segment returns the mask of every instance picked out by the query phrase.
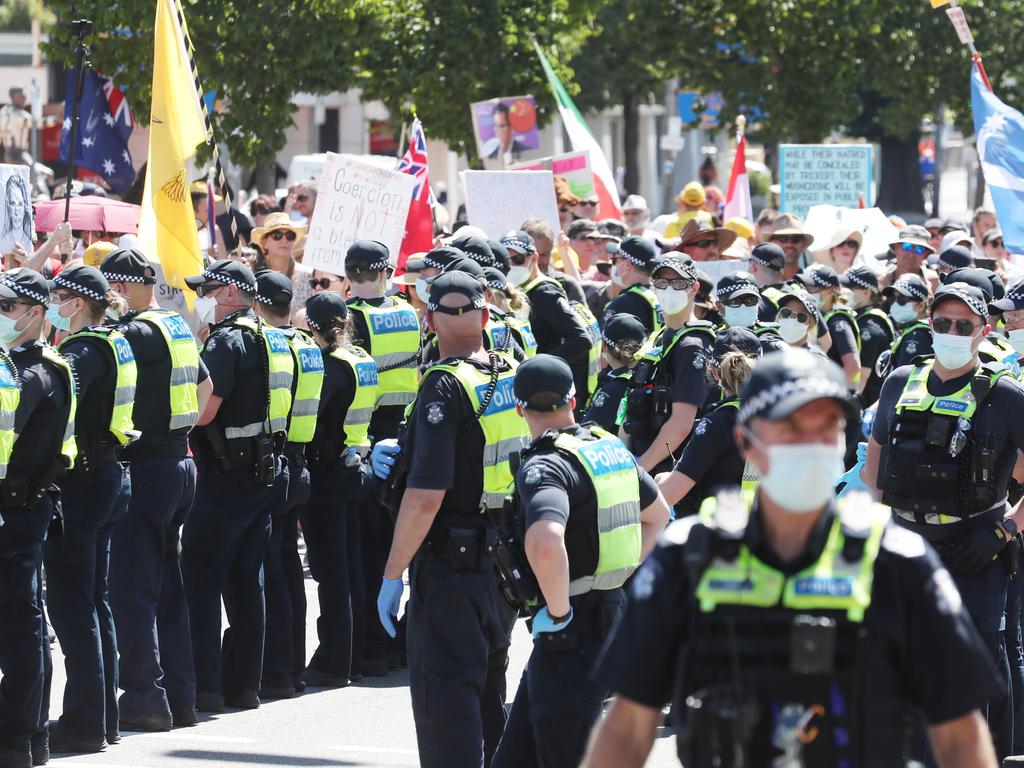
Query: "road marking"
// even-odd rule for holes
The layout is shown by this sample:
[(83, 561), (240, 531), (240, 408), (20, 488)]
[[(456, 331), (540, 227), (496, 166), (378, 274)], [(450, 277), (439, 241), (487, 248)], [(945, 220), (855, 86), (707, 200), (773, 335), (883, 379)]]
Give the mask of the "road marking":
[(147, 738), (175, 740), (180, 741), (202, 743), (202, 742), (244, 744), (253, 744), (258, 740), (251, 738), (220, 736), (213, 736), (194, 734), (158, 732), (135, 732), (136, 736)]
[(336, 745), (329, 748), (332, 750), (360, 752), (384, 754), (394, 754), (418, 756), (418, 749), (410, 749), (383, 747), (352, 745)]

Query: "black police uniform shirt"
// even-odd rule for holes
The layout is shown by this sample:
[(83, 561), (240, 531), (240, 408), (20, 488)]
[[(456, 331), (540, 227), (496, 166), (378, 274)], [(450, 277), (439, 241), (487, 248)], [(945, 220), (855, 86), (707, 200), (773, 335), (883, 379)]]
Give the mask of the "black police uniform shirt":
[(850, 353), (858, 354), (855, 332), (848, 317), (837, 314), (831, 317), (827, 324), (827, 329), (833, 343), (827, 353), (829, 358), (841, 366), (843, 356)]
[[(865, 662), (873, 674), (865, 682), (864, 695), (870, 703), (873, 690), (902, 690), (932, 725), (954, 719), (984, 706), (997, 689), (988, 654), (961, 603), (960, 596), (934, 552), (916, 534), (891, 525), (886, 529), (875, 565), (871, 601), (862, 622), (867, 636)], [(614, 692), (647, 707), (659, 709), (672, 698), (676, 681), (684, 668), (694, 613), (693, 588), (686, 563), (687, 541), (696, 517), (672, 523), (649, 558), (633, 576), (625, 611), (599, 662), (598, 678)], [(791, 576), (819, 558), (835, 513), (830, 509), (817, 523), (804, 554), (785, 564), (767, 547), (758, 512), (752, 512), (745, 539), (753, 554), (767, 565)], [(868, 703), (862, 710), (890, 713)], [(771, 713), (762, 708), (762, 717), (771, 717)]]
[(647, 334), (652, 333), (655, 329), (652, 323), (653, 319), (653, 312), (649, 303), (639, 293), (623, 289), (618, 296), (609, 303), (603, 315), (602, 324), (607, 323), (610, 318), (616, 314), (630, 314), (642, 323)]
[(11, 350), (11, 357), (21, 379), (21, 395), (15, 418), (14, 430), (19, 437), (15, 442), (9, 464), (8, 479), (27, 477), (31, 483), (39, 478), (60, 454), (71, 402), (64, 372), (41, 358), (42, 343), (31, 342)]
[[(599, 552), (599, 532), (597, 524), (597, 497), (593, 484), (577, 461), (553, 448), (548, 448), (527, 457), (518, 471), (516, 486), (520, 509), (527, 529), (539, 521), (552, 521), (566, 527), (565, 540), (569, 556), (570, 580), (594, 574), (597, 567)], [(639, 482), (639, 500), (641, 509), (647, 508), (657, 500), (659, 492), (657, 484), (647, 471), (636, 465)], [(579, 424), (561, 431), (568, 434), (586, 437), (588, 433)]]
[(356, 390), (356, 383), (352, 372), (348, 365), (334, 357), (330, 356), (330, 350), (325, 350), (323, 355), (324, 367), (324, 374), (318, 410), (318, 416), (312, 443), (323, 455), (320, 463), (310, 465), (310, 471), (314, 473), (331, 468), (331, 460), (340, 458), (344, 445), (344, 420), (354, 398)]
[(265, 420), (267, 416), (267, 378), (264, 369), (264, 351), (259, 347), (264, 343), (253, 333), (228, 323), (238, 317), (256, 318), (252, 310), (246, 309), (231, 315), (212, 327), (201, 356), (213, 381), (213, 394), (223, 399), (215, 421), (223, 427), (239, 427)]
[[(485, 440), (473, 407), (461, 383), (448, 371), (434, 369), (429, 371), (421, 382), (415, 406), (409, 420), (410, 430), (404, 441), (405, 449), (410, 451), (410, 462), (406, 484), (407, 488), (445, 491), (440, 511), (432, 527), (432, 534), (442, 532), (450, 514), (479, 518), (479, 509), (483, 488), (483, 472), (482, 457)], [(510, 385), (496, 390), (494, 397), (501, 398), (500, 407), (515, 407)], [(471, 359), (469, 363), (485, 373), (490, 373), (490, 364)], [(507, 371), (510, 364), (498, 358), (499, 371)]]
[(745, 463), (733, 436), (738, 410), (733, 407), (726, 407), (716, 410), (713, 405), (695, 424), (691, 435), (677, 461), (674, 470), (693, 479), (697, 485), (675, 506), (677, 517), (698, 513), (702, 501), (724, 487), (739, 486), (742, 480)]
[(112, 412), (117, 369), (109, 345), (103, 340), (90, 337), (77, 337), (64, 342), (61, 353), (70, 363), (74, 372), (77, 389), (77, 405), (75, 429), (76, 435), (84, 435), (89, 442), (113, 443), (114, 439), (109, 430)]
[[(156, 457), (185, 457), (187, 453), (187, 430), (179, 430), (174, 433), (168, 433), (170, 418), (170, 396), (169, 385), (172, 366), (170, 352), (160, 331), (149, 322), (133, 319), (138, 313), (125, 314), (118, 326), (134, 352), (137, 370), (137, 377), (133, 415), (134, 428), (142, 433), (139, 439), (125, 449), (124, 456), (129, 459), (140, 458), (149, 455)], [(197, 381), (202, 382), (210, 377), (205, 363), (200, 356)]]
[[(917, 356), (933, 355), (933, 343), (931, 331), (926, 326), (909, 332), (902, 340), (892, 358), (890, 365), (892, 370), (898, 367), (911, 364)], [(897, 328), (896, 338), (900, 338), (901, 331)]]
[(876, 402), (883, 382), (874, 372), (877, 361), (881, 354), (890, 349), (893, 339), (890, 329), (880, 320), (876, 316), (866, 314), (870, 307), (858, 310), (858, 322), (861, 338), (861, 351), (860, 355), (861, 367), (867, 369), (871, 372), (862, 392), (862, 401), (866, 406)]
[(575, 386), (578, 393), (588, 393), (588, 354), (591, 347), (591, 339), (583, 321), (571, 307), (565, 293), (554, 284), (544, 281), (529, 292), (530, 310), (529, 321), (540, 353), (552, 354), (565, 360), (572, 370)]
[(613, 284), (609, 281), (599, 282), (589, 281), (584, 286), (584, 291), (586, 295), (586, 303), (594, 317), (598, 319), (603, 327), (605, 313), (609, 305), (612, 300), (608, 293), (610, 288)]
[(581, 421), (595, 423), (613, 434), (617, 434), (619, 427), (616, 422), (621, 402), (626, 395), (629, 381), (628, 377), (616, 377), (614, 376), (629, 369), (624, 366), (611, 371), (607, 366), (598, 373), (598, 390), (591, 399), (589, 406)]
[(582, 303), (586, 303), (586, 297), (584, 289), (577, 280), (560, 271), (550, 269), (547, 275), (557, 280), (570, 300)]

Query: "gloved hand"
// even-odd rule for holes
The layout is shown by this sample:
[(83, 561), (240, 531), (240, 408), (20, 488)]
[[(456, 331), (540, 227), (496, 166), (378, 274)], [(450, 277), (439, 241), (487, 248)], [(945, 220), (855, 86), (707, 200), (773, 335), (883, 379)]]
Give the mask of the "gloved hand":
[(853, 467), (841, 476), (836, 484), (847, 483), (837, 496), (840, 498), (851, 492), (858, 491), (868, 492), (868, 488), (860, 476), (865, 463), (867, 454), (867, 442), (859, 442), (857, 448), (857, 461)]
[(395, 579), (384, 578), (380, 590), (377, 601), (378, 615), (385, 630), (391, 638), (397, 637), (397, 631), (394, 623), (399, 609), (400, 601), (403, 591), (403, 583), (401, 578)]
[(390, 476), (391, 470), (396, 462), (395, 456), (402, 450), (396, 439), (386, 439), (378, 442), (373, 448), (371, 455), (371, 465), (374, 475), (380, 479), (386, 479)]
[(541, 634), (550, 633), (557, 633), (567, 628), (572, 621), (573, 617), (573, 612), (571, 608), (567, 619), (559, 624), (554, 623), (546, 605), (532, 618), (532, 635), (536, 640)]
[(980, 572), (995, 559), (1008, 543), (1001, 530), (995, 524), (984, 526), (973, 533), (960, 540), (953, 554), (951, 565), (955, 573), (959, 575), (968, 575)]

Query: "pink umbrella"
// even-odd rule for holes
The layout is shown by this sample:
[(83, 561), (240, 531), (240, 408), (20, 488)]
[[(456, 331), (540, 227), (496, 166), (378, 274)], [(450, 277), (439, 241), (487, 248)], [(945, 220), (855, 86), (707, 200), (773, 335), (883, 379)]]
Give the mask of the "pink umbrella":
[[(80, 196), (71, 198), (69, 220), (73, 230), (136, 234), (141, 211), (140, 206), (97, 196)], [(64, 218), (65, 204), (64, 198), (35, 203), (35, 229), (42, 232), (53, 231)]]

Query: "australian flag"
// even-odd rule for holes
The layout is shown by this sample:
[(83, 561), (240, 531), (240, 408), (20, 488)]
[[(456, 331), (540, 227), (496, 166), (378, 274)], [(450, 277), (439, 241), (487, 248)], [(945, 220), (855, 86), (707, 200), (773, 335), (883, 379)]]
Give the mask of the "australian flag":
[[(135, 180), (135, 171), (127, 145), (134, 125), (133, 116), (122, 91), (111, 80), (88, 68), (84, 77), (80, 106), (80, 114), (75, 155), (76, 166), (88, 169), (101, 176), (117, 194), (124, 194)], [(75, 71), (69, 70), (60, 154), (61, 160), (67, 162), (71, 128), (75, 82)]]
[(1007, 249), (1011, 253), (1024, 254), (1024, 115), (1001, 101), (986, 85), (977, 66), (973, 65), (971, 85), (973, 114), (977, 148), (985, 179), (990, 190)]

